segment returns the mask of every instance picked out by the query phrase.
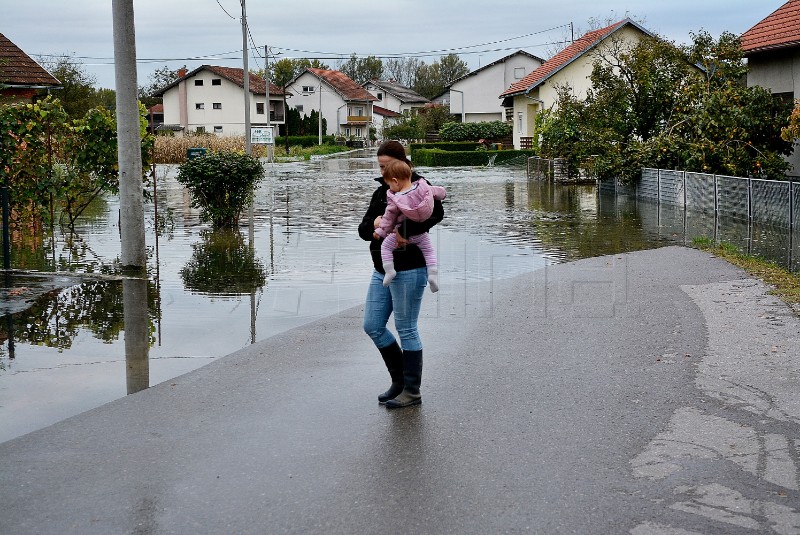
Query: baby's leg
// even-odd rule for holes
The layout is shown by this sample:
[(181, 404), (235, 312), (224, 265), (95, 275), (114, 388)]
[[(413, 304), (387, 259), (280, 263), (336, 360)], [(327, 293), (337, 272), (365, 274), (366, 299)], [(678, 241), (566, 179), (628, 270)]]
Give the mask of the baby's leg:
[(385, 237), (381, 245), (381, 256), (385, 273), (383, 283), (383, 287), (388, 287), (391, 281), (395, 278), (396, 274), (394, 267), (393, 256), (393, 252), (397, 245), (396, 236), (394, 232), (393, 232)]
[(422, 253), (427, 265), (428, 281), (431, 291), (435, 293), (439, 290), (438, 279), (438, 264), (436, 252), (433, 246), (429, 233), (422, 234), (413, 236), (409, 241), (417, 245)]

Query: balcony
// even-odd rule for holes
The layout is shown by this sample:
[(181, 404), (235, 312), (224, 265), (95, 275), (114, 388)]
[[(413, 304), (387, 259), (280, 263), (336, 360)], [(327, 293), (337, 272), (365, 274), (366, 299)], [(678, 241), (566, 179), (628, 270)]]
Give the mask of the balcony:
[(351, 125), (365, 125), (371, 122), (373, 116), (369, 115), (347, 115), (345, 121), (340, 124)]
[(276, 113), (276, 111), (272, 110), (270, 110), (270, 122), (284, 123), (285, 121), (284, 114), (283, 114), (282, 110)]

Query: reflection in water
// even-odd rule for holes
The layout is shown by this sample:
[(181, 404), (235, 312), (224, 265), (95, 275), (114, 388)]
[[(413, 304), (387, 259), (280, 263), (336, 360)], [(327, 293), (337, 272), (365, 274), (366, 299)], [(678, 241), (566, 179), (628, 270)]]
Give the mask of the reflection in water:
[(254, 249), (246, 243), (242, 234), (236, 229), (221, 229), (201, 233), (202, 241), (192, 245), (193, 253), (191, 258), (180, 272), (183, 282), (188, 290), (201, 293), (232, 296), (251, 293), (263, 287), (266, 282), (265, 270), (260, 260), (256, 257)]
[(127, 394), (131, 394), (149, 387), (149, 350), (151, 338), (151, 333), (148, 310), (148, 279), (126, 278), (123, 282), (123, 290), (126, 374)]
[[(0, 441), (184, 373), (257, 341), (256, 332), (263, 338), (361, 304), (371, 269), (367, 248), (356, 232), (379, 175), (373, 149), (360, 155), (269, 166), (248, 221), (247, 239), (239, 232), (212, 232), (202, 225), (184, 189), (175, 181), (176, 166), (159, 167), (158, 218), (149, 204), (146, 209), (151, 273), (156, 283), (102, 278), (65, 283), (41, 292), (26, 311), (13, 310), (13, 325), (6, 309), (0, 306), (0, 341), (10, 349), (16, 339), (16, 360), (0, 347)], [(695, 236), (717, 237), (784, 264), (794, 247), (793, 268), (798, 269), (798, 241), (782, 230), (714, 221), (713, 215), (694, 214), (581, 185), (559, 185), (527, 178), (524, 167), (420, 168), (420, 173), (448, 190), (445, 220), (435, 228), (444, 292), (466, 282), (481, 282), (512, 276), (556, 262), (650, 248), (668, 243), (690, 245)], [(77, 234), (42, 238), (15, 236), (13, 268), (113, 274), (119, 253), (118, 200), (109, 197), (75, 227)], [(464, 295), (464, 306), (484, 297), (478, 292)], [(165, 229), (155, 250), (154, 228)], [(33, 286), (16, 275), (12, 285)], [(161, 220), (165, 213), (170, 221), (166, 228)], [(42, 392), (34, 400), (27, 392)]]

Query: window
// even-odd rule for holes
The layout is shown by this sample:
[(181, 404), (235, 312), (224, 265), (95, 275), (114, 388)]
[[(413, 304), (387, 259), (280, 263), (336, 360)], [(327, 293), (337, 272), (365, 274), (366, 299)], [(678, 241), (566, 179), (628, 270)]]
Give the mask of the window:
[(518, 112), (518, 129), (520, 133), (522, 133), (523, 115), (523, 113), (522, 112)]
[(383, 94), (379, 92), (378, 94), (377, 92), (377, 97), (379, 101), (382, 101), (382, 98)]
[(199, 134), (205, 133), (205, 127), (201, 126), (197, 126), (195, 132)]
[(221, 84), (221, 79), (212, 79), (212, 86), (220, 86)]
[(195, 79), (194, 81), (194, 85), (197, 86), (203, 86), (204, 81), (201, 79)]
[(361, 137), (361, 128), (359, 127), (358, 126), (355, 130), (355, 136), (357, 137)]
[(221, 126), (214, 126), (214, 132), (215, 134), (219, 134), (223, 133), (223, 127)]
[(350, 128), (348, 127), (346, 128), (345, 129), (345, 136), (349, 137), (350, 135)]
[(265, 112), (264, 103), (256, 103), (256, 114), (264, 114)]
[(364, 108), (362, 107), (358, 107), (354, 108), (355, 112), (354, 115), (359, 116), (364, 116)]
[(198, 110), (203, 110), (204, 108), (204, 103), (196, 103), (195, 105), (195, 109)]
[(315, 91), (315, 86), (302, 86), (302, 92), (305, 93), (314, 93)]
[(518, 80), (524, 78), (526, 73), (525, 72), (525, 68), (523, 67), (518, 67), (514, 69), (514, 78)]
[(297, 111), (302, 113), (303, 111), (303, 105), (298, 105), (294, 107)]
[(222, 109), (222, 104), (220, 103), (213, 103), (212, 105), (213, 109), (220, 110)]

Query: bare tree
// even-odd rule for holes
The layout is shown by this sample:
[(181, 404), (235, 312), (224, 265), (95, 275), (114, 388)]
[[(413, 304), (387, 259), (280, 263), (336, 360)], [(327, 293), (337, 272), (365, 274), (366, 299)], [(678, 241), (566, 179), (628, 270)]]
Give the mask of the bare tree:
[(416, 76), (417, 71), (423, 62), (417, 58), (411, 57), (405, 57), (401, 58), (393, 58), (385, 60), (384, 64), (383, 79), (392, 80), (401, 85), (409, 88), (413, 86)]

